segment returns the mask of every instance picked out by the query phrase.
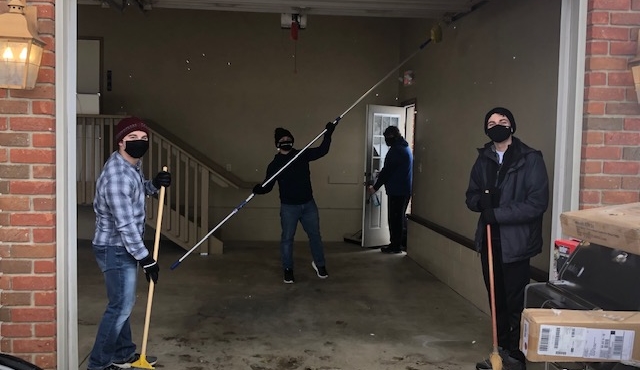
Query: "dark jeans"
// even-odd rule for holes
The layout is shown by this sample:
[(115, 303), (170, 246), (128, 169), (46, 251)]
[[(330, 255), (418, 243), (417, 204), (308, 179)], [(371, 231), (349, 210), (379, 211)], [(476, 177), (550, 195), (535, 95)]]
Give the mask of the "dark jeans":
[(98, 265), (104, 276), (108, 300), (107, 306), (99, 325), (94, 345), (89, 358), (88, 370), (100, 370), (106, 368), (114, 362), (123, 362), (130, 358), (135, 352), (136, 346), (132, 341), (129, 319), (136, 299), (136, 284), (137, 262), (127, 251), (125, 247), (115, 246), (100, 246), (94, 245), (93, 250)]
[[(524, 293), (526, 285), (530, 282), (530, 259), (511, 263), (502, 263), (501, 252), (501, 247), (498, 228), (492, 228), (492, 250), (493, 250), (495, 297), (498, 345), (505, 350), (509, 351), (512, 357), (524, 362), (524, 354), (519, 350), (520, 328), (521, 314), (524, 308)], [(490, 297), (490, 293), (487, 246), (485, 241), (481, 254), (482, 268), (486, 287)]]
[(313, 199), (307, 203), (298, 205), (282, 204), (280, 212), (282, 232), (280, 245), (282, 262), (283, 269), (293, 269), (293, 243), (298, 221), (302, 224), (304, 230), (308, 236), (312, 256), (316, 266), (325, 266), (325, 261), (322, 242), (320, 232), (318, 207)]
[(406, 247), (406, 238), (405, 234), (406, 230), (406, 211), (409, 200), (409, 196), (388, 196), (388, 220), (390, 235), (390, 248), (398, 248)]

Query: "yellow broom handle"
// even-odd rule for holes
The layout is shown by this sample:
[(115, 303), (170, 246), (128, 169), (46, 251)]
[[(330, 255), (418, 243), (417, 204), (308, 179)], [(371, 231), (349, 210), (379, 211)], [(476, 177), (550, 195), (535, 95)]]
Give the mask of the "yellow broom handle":
[[(150, 280), (145, 319), (143, 335), (143, 340), (141, 352), (141, 358), (146, 358), (146, 352), (150, 319), (154, 290), (154, 284), (153, 280)], [(161, 231), (164, 203), (165, 191), (165, 187), (161, 186), (159, 193), (159, 203), (156, 226), (154, 243), (153, 256), (157, 263), (159, 242)], [(163, 166), (163, 171), (167, 171), (167, 167)]]

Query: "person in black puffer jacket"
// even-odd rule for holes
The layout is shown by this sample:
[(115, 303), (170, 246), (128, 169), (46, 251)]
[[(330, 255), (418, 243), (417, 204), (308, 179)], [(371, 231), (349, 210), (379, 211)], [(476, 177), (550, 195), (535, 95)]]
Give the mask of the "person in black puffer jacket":
[[(492, 140), (478, 150), (478, 156), (471, 170), (469, 185), (466, 194), (466, 205), (472, 211), (480, 213), (475, 236), (475, 248), (480, 253), (485, 284), (489, 293), (489, 281), (486, 224), (491, 225), (498, 343), (506, 367), (510, 369), (525, 370), (525, 356), (519, 349), (520, 327), (520, 317), (524, 307), (524, 290), (530, 279), (530, 258), (542, 252), (542, 220), (549, 203), (549, 184), (547, 172), (541, 152), (530, 147), (513, 135), (516, 130), (516, 122), (511, 112), (507, 108), (497, 107), (487, 112), (484, 122), (485, 134)], [(476, 364), (477, 370), (491, 369), (491, 362), (487, 359)]]

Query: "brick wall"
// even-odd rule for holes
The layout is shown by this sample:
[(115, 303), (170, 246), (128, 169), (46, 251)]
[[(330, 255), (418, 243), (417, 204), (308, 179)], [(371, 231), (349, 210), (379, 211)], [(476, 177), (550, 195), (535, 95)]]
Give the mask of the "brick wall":
[(37, 6), (40, 36), (47, 43), (36, 88), (29, 91), (0, 89), (0, 330), (0, 350), (23, 358), (45, 369), (56, 369), (56, 309), (55, 232), (55, 116), (54, 55), (54, 0), (43, 0), (26, 4)]
[(636, 55), (638, 29), (640, 28), (640, 0), (589, 0), (587, 28), (584, 117), (581, 174), (580, 208), (590, 208), (611, 204), (619, 204), (640, 201), (640, 111), (632, 76), (627, 62)]

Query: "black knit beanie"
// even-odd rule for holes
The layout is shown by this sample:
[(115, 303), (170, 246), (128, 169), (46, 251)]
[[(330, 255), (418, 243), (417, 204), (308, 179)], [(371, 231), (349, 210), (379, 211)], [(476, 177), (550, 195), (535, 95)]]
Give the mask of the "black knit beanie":
[(511, 126), (511, 130), (512, 134), (514, 134), (516, 130), (516, 122), (514, 118), (512, 113), (507, 109), (502, 107), (497, 107), (492, 109), (485, 115), (484, 124), (484, 128), (485, 134), (487, 133), (488, 129), (488, 121), (491, 116), (496, 113), (503, 116), (507, 117), (510, 122)]
[(286, 136), (290, 137), (293, 144), (294, 138), (290, 131), (280, 127), (279, 127), (275, 129), (274, 137), (275, 141), (276, 148), (278, 145), (279, 140)]

